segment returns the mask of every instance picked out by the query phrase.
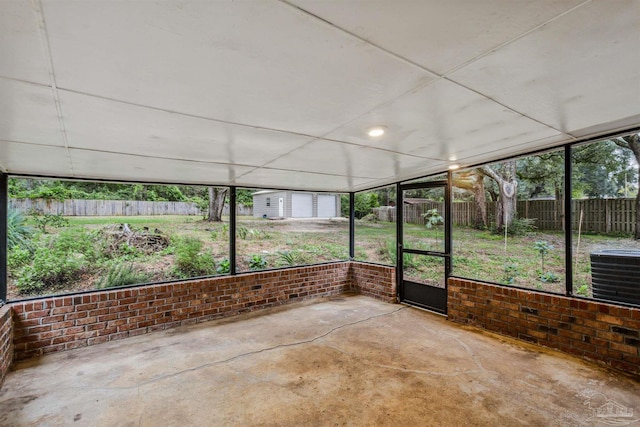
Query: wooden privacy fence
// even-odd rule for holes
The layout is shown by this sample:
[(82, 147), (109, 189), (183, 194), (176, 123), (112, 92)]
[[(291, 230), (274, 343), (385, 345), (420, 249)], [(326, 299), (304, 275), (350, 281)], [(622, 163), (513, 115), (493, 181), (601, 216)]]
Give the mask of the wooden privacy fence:
[[(581, 199), (572, 201), (572, 229), (577, 231), (582, 211), (582, 223), (581, 227), (583, 232), (631, 234), (635, 232), (636, 222), (635, 199)], [(517, 202), (517, 217), (535, 219), (534, 225), (540, 230), (555, 231), (562, 231), (564, 227), (564, 205), (562, 200), (526, 200)], [(443, 203), (430, 201), (424, 203), (404, 205), (404, 214), (405, 222), (420, 224), (424, 224), (423, 214), (434, 207), (442, 216), (443, 212)], [(475, 220), (476, 206), (474, 202), (453, 202), (452, 221), (454, 225), (463, 226), (472, 226)], [(396, 207), (381, 207), (372, 209), (374, 213), (380, 221), (396, 222)], [(486, 202), (486, 208), (490, 223), (494, 222), (496, 202)]]
[[(202, 213), (195, 203), (187, 202), (128, 201), (122, 200), (90, 200), (72, 199), (63, 201), (42, 199), (9, 199), (9, 208), (17, 210), (25, 214), (35, 211), (46, 214), (69, 216), (143, 216), (166, 215), (201, 215)], [(238, 215), (252, 215), (252, 208), (238, 204)], [(222, 215), (228, 215), (229, 208), (225, 206)]]

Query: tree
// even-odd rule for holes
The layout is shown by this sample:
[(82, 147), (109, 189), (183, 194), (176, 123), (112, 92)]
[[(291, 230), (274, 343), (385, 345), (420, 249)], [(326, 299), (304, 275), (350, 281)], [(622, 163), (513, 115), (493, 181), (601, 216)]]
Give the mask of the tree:
[[(620, 137), (613, 140), (616, 145), (622, 148), (628, 149), (632, 151), (634, 155), (636, 162), (636, 167), (640, 169), (640, 134), (634, 134), (626, 136)], [(640, 190), (635, 199), (636, 218), (636, 222), (635, 239), (640, 239)]]
[(227, 196), (228, 188), (212, 187), (208, 187), (209, 205), (207, 219), (207, 221), (212, 222), (218, 222), (222, 221), (222, 214), (224, 207), (226, 196)]
[(517, 211), (517, 194), (518, 182), (516, 176), (516, 160), (511, 160), (495, 166), (483, 166), (479, 168), (483, 174), (493, 179), (496, 183), (499, 189), (499, 195), (496, 208), (496, 229), (501, 230), (509, 226), (516, 215)]
[(487, 228), (488, 224), (486, 208), (486, 202), (484, 180), (484, 175), (480, 169), (470, 169), (472, 170), (465, 171), (455, 174), (453, 181), (453, 186), (470, 191), (473, 193), (476, 211), (474, 221), (473, 227), (477, 229), (483, 229)]

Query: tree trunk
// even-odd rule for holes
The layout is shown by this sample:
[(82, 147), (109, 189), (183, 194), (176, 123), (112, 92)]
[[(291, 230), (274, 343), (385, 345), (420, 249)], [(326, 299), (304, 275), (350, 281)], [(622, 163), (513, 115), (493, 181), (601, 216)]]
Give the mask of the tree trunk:
[(222, 221), (222, 214), (224, 207), (224, 203), (228, 189), (226, 188), (210, 187), (208, 188), (209, 202), (209, 207), (208, 212), (207, 221), (214, 222), (218, 222)]
[(516, 161), (505, 163), (505, 169), (502, 174), (498, 173), (486, 165), (480, 168), (483, 173), (496, 181), (499, 188), (499, 195), (496, 210), (496, 229), (501, 230), (509, 226), (515, 217), (517, 212), (517, 190), (516, 167)]
[[(640, 134), (634, 134), (615, 139), (614, 141), (618, 146), (629, 149), (633, 152), (635, 158), (639, 168), (640, 168)], [(635, 200), (636, 218), (636, 223), (634, 239), (640, 240), (640, 190), (637, 195)]]
[(476, 171), (477, 178), (475, 182), (473, 187), (474, 197), (476, 205), (476, 215), (474, 223), (474, 228), (479, 229), (486, 229), (488, 225), (486, 206), (486, 200), (484, 184), (484, 176), (480, 173)]
[(477, 168), (470, 171), (458, 173), (454, 179), (453, 184), (455, 187), (470, 191), (474, 194), (475, 212), (473, 227), (477, 229), (484, 229), (488, 226), (486, 207), (486, 198), (484, 184), (484, 176)]

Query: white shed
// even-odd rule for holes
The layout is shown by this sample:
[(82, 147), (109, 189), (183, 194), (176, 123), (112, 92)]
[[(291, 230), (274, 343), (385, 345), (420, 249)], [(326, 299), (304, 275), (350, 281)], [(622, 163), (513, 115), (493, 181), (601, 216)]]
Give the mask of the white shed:
[(332, 193), (319, 193), (292, 191), (268, 190), (253, 193), (253, 216), (269, 218), (277, 217), (296, 218), (331, 218), (340, 216), (340, 194)]

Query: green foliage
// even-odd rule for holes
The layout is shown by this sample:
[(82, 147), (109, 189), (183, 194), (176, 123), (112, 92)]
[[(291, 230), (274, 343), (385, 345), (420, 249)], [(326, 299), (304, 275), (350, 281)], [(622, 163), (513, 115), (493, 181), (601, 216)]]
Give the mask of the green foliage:
[[(355, 216), (357, 219), (361, 219), (372, 212), (372, 209), (380, 206), (377, 192), (363, 192), (355, 194), (354, 206)], [(341, 215), (344, 217), (349, 217), (349, 195), (341, 195)]]
[(545, 255), (547, 255), (549, 251), (554, 249), (554, 245), (549, 245), (547, 241), (536, 241), (534, 244), (534, 249), (540, 254), (541, 258), (541, 263), (542, 271), (544, 271), (545, 270), (544, 265), (544, 261)]
[(443, 217), (439, 214), (438, 210), (434, 208), (427, 211), (422, 216), (425, 220), (425, 227), (428, 229), (432, 229), (433, 227), (443, 225), (444, 221)]
[(11, 249), (16, 246), (23, 248), (30, 248), (30, 239), (33, 235), (33, 231), (30, 227), (26, 225), (26, 221), (23, 215), (17, 210), (9, 209), (7, 216), (7, 248)]
[(588, 296), (589, 291), (589, 287), (586, 283), (582, 285), (574, 292), (578, 295), (584, 296)]
[(143, 283), (147, 282), (151, 278), (151, 274), (141, 271), (136, 270), (132, 264), (115, 264), (100, 278), (96, 284), (96, 289), (110, 288)]
[(555, 283), (560, 281), (560, 278), (556, 273), (552, 272), (547, 272), (540, 275), (540, 280), (544, 283)]
[(378, 222), (378, 218), (376, 214), (372, 213), (370, 213), (361, 218), (362, 221), (371, 222)]
[(249, 259), (249, 266), (250, 270), (262, 270), (266, 268), (268, 264), (267, 260), (263, 257), (264, 256), (254, 254)]
[(519, 273), (519, 267), (517, 263), (509, 263), (504, 265), (504, 275), (503, 280), (505, 284), (511, 284), (515, 283), (516, 278)]
[(278, 251), (278, 258), (281, 265), (291, 266), (302, 265), (308, 263), (307, 257), (304, 252), (296, 250), (292, 250), (288, 251)]
[(245, 240), (247, 237), (248, 232), (248, 228), (244, 226), (240, 225), (242, 226), (237, 227), (237, 233), (239, 237), (243, 240)]
[(16, 273), (16, 286), (21, 293), (25, 294), (43, 291), (49, 289), (58, 287), (77, 280), (88, 268), (99, 260), (101, 256), (101, 250), (97, 235), (79, 227), (61, 231), (58, 235), (47, 237), (35, 251), (33, 255), (33, 262), (25, 265)]
[(226, 274), (230, 273), (231, 267), (229, 259), (225, 258), (223, 258), (218, 265), (216, 269), (216, 273), (219, 274)]
[(511, 236), (523, 236), (536, 230), (535, 224), (536, 218), (513, 218), (507, 229), (507, 234)]
[(7, 255), (7, 266), (10, 271), (16, 271), (30, 262), (32, 257), (32, 251), (26, 248), (19, 245), (15, 245), (9, 249)]
[(249, 207), (253, 206), (253, 192), (252, 190), (242, 189), (236, 189), (236, 199), (237, 203), (245, 206)]
[(215, 270), (215, 263), (211, 254), (202, 252), (203, 242), (199, 239), (191, 236), (187, 236), (176, 240), (175, 245), (175, 262), (174, 262), (176, 273), (180, 278), (187, 278), (214, 274)]
[(39, 212), (34, 210), (31, 210), (30, 215), (32, 220), (36, 225), (37, 228), (43, 233), (47, 233), (47, 226), (55, 228), (60, 228), (69, 226), (69, 221), (64, 217), (60, 214), (53, 215), (53, 214)]

